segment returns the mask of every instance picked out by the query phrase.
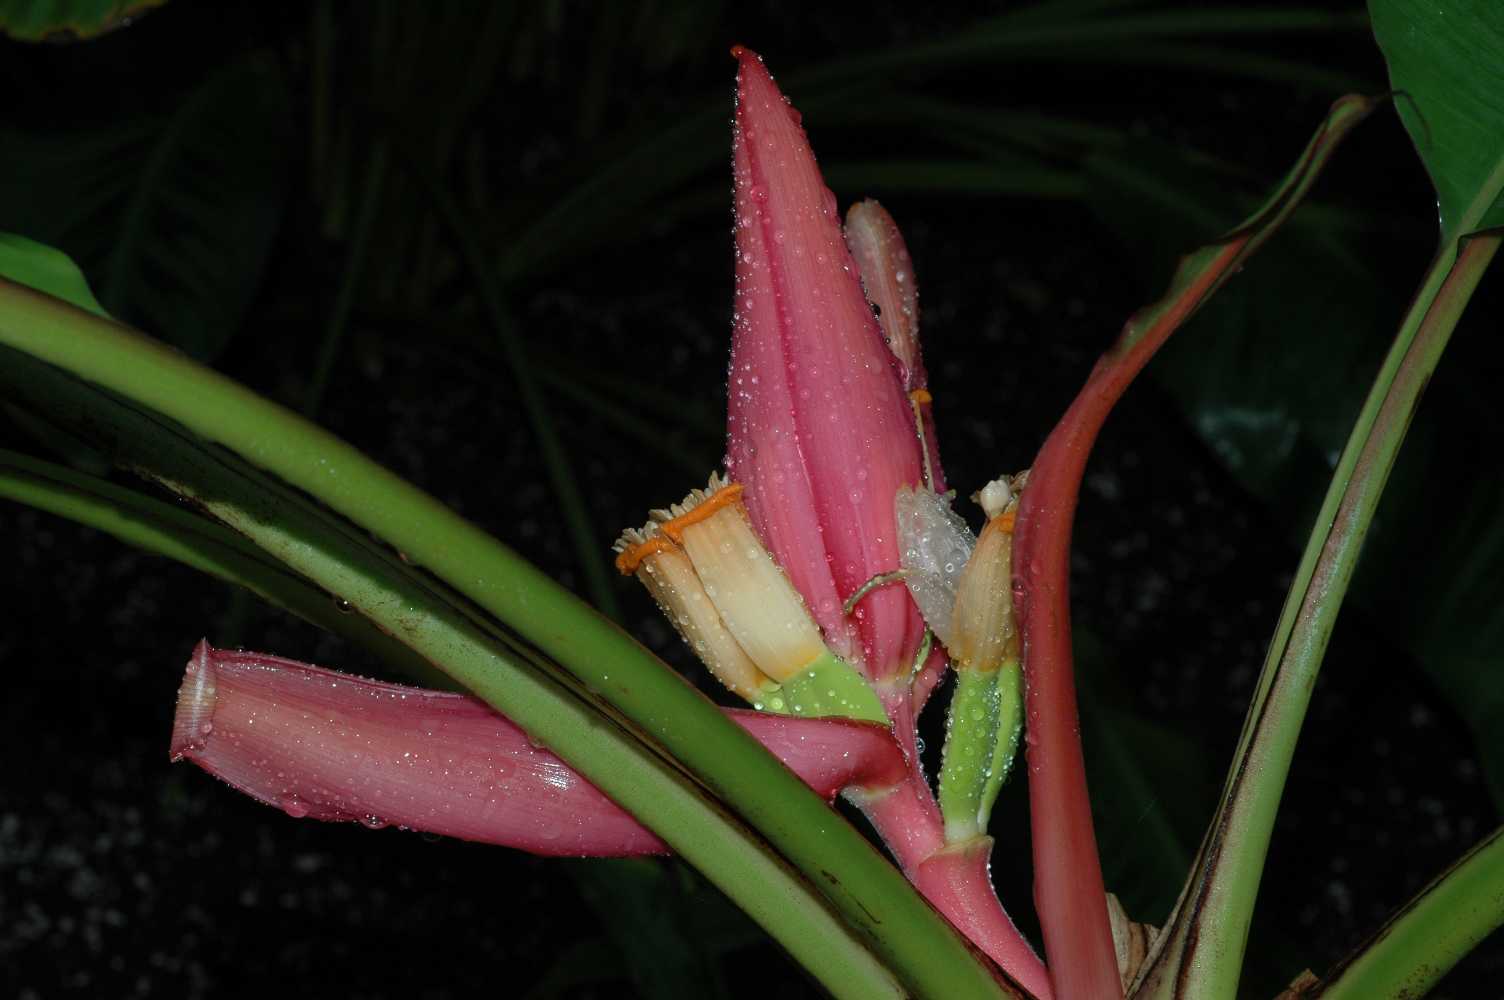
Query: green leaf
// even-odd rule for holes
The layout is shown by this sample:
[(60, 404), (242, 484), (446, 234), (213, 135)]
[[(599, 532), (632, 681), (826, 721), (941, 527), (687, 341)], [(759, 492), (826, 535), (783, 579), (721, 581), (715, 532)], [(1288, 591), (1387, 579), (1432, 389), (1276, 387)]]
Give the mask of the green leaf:
[(1373, 30), (1388, 63), (1397, 109), (1436, 187), (1444, 240), (1449, 242), (1474, 231), (1504, 225), (1504, 56), (1504, 5), (1494, 0), (1369, 0)]
[(0, 32), (22, 41), (45, 41), (50, 42), (88, 39), (127, 25), (146, 12), (164, 4), (167, 0), (0, 0)]
[[(1197, 319), (1205, 335), (1169, 344), (1152, 372), (1230, 472), (1299, 533), (1315, 515), (1350, 418), (1366, 394), (1365, 380), (1391, 316), (1403, 308), (1402, 289), (1382, 285), (1357, 260), (1357, 238), (1390, 233), (1332, 231), (1326, 224), (1305, 226), (1299, 216), (1258, 267), (1251, 269)], [(1504, 418), (1494, 400), (1492, 348), (1483, 330), (1455, 339), (1453, 360), (1438, 371), (1373, 525), (1353, 592), (1387, 642), (1405, 648), (1472, 730), (1495, 801), (1504, 806), (1504, 686), (1499, 683), (1504, 623), (1492, 610), (1504, 586), (1504, 492), (1492, 478), (1478, 475), (1477, 456), (1504, 453)], [(1189, 169), (1181, 158), (1134, 147), (1088, 161), (1098, 208), (1124, 239), (1136, 262), (1164, 257), (1182, 236), (1214, 225), (1224, 200), (1206, 175)], [(1418, 10), (1413, 4), (1389, 4), (1374, 13), (1377, 28), (1394, 31), (1396, 10)], [(1396, 75), (1400, 113), (1418, 107), (1413, 84)], [(1432, 53), (1439, 74), (1451, 73), (1452, 53)], [(1445, 110), (1461, 87), (1429, 97)], [(1396, 38), (1402, 46), (1418, 46), (1423, 36)], [(1451, 516), (1436, 519), (1437, 504), (1445, 504)], [(1341, 282), (1347, 293), (1331, 295), (1332, 283)], [(1495, 150), (1504, 150), (1504, 139), (1494, 134)]]
[(82, 272), (66, 254), (51, 247), (14, 234), (0, 233), (0, 275), (50, 294), (98, 316), (108, 318), (108, 314), (98, 302)]
[(0, 162), (0, 216), (8, 229), (58, 247), (79, 262), (105, 310), (146, 328), (198, 358), (213, 358), (238, 328), (261, 282), (281, 215), (288, 176), (291, 116), (280, 72), (268, 61), (251, 58), (230, 65), (181, 98), (168, 117), (111, 124), (88, 131), (60, 131), (43, 134), (0, 132), (7, 155)]
[(1233, 994), (1241, 971), (1241, 959), (1276, 812), (1305, 713), (1326, 648), (1380, 498), (1419, 399), (1475, 287), (1500, 246), (1498, 235), (1474, 238), (1459, 252), (1442, 252), (1431, 266), (1375, 381), (1335, 471), (1282, 612), (1216, 813), (1170, 923), (1156, 940), (1135, 995), (1162, 1000)]
[(1448, 970), (1504, 923), (1504, 829), (1497, 829), (1419, 893), (1354, 954), (1318, 984), (1302, 990), (1299, 996), (1313, 1000), (1369, 1000), (1381, 997), (1422, 997)]

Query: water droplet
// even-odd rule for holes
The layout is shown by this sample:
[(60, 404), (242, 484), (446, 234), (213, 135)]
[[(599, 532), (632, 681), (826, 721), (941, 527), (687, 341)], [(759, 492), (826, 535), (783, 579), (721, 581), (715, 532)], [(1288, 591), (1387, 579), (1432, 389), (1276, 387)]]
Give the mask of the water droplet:
[(282, 810), (289, 816), (296, 819), (306, 817), (309, 812), (309, 806), (293, 794), (282, 798), (279, 803)]

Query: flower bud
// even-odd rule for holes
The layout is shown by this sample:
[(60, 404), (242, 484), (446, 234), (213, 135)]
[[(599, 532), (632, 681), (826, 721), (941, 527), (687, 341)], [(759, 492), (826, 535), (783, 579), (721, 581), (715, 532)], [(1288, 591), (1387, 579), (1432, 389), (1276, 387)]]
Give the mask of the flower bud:
[[(733, 144), (737, 257), (732, 358), (729, 376), (728, 470), (746, 489), (746, 507), (757, 532), (804, 598), (830, 647), (874, 680), (907, 680), (924, 633), (917, 610), (901, 586), (863, 587), (899, 567), (892, 499), (900, 486), (923, 483), (923, 458), (912, 412), (896, 365), (864, 295), (841, 228), (834, 195), (825, 186), (800, 121), (756, 54), (737, 48), (740, 67)], [(860, 593), (848, 616), (845, 604)]]
[(659, 531), (658, 523), (649, 521), (642, 529), (626, 529), (616, 543), (618, 569), (643, 583), (680, 635), (722, 684), (755, 707), (763, 708), (778, 691), (777, 683), (758, 669), (729, 631), (685, 552)]
[(715, 675), (730, 688), (760, 708), (806, 716), (842, 716), (886, 723), (888, 719), (871, 688), (851, 666), (827, 647), (802, 598), (754, 532), (743, 504), (741, 486), (713, 474), (707, 488), (693, 490), (682, 502), (654, 512), (649, 528), (626, 532), (618, 542), (618, 568), (641, 578)]

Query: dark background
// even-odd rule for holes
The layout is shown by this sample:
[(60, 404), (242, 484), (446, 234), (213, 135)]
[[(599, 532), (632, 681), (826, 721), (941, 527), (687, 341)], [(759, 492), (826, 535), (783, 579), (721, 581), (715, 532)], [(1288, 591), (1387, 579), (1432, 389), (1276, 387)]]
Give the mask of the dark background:
[[(321, 421), (587, 594), (591, 592), (503, 356), (426, 185), (446, 189), (487, 259), (559, 427), (601, 564), (617, 531), (696, 484), (721, 458), (731, 276), (728, 155), (733, 41), (759, 49), (793, 98), (841, 203), (875, 194), (904, 227), (920, 281), (924, 343), (948, 476), (964, 496), (1001, 471), (1022, 469), (1127, 315), (1162, 291), (1175, 257), (1237, 221), (1290, 165), (1337, 93), (1388, 86), (1357, 4), (1270, 4), (1260, 30), (1232, 30), (1218, 5), (1064, 2), (1008, 5), (1014, 22), (989, 27), (990, 5), (952, 7), (692, 4), (170, 5), (88, 43), (0, 44), (0, 89), (17, 97), (0, 121), (0, 226), (64, 248), (82, 263), (106, 307)], [(235, 996), (265, 990), (365, 997), (813, 994), (801, 972), (689, 871), (671, 862), (557, 861), (405, 833), (293, 821), (165, 758), (174, 695), (188, 651), (200, 636), (365, 673), (381, 671), (364, 653), (195, 574), (55, 518), (3, 503), (0, 531), (12, 556), (1, 575), (0, 992), (21, 996)], [(1434, 197), (1396, 117), (1386, 108), (1352, 137), (1298, 219), (1172, 345), (1112, 417), (1089, 470), (1077, 524), (1073, 584), (1081, 650), (1083, 722), (1107, 880), (1138, 920), (1162, 921), (1203, 829), (1330, 463), (1435, 243)], [(1249, 952), (1245, 993), (1268, 997), (1303, 968), (1325, 969), (1497, 822), (1494, 712), (1498, 505), (1497, 292), (1484, 285), (1427, 397), (1317, 688), (1273, 843)], [(1023, 785), (1012, 781), (996, 813), (994, 873), (1011, 912), (1031, 927)], [(608, 579), (622, 623), (690, 676), (702, 676), (635, 583)], [(1447, 978), (1438, 996), (1495, 995), (1504, 949), (1489, 941)], [(322, 386), (317, 374), (344, 286), (353, 304)], [(17, 424), (0, 418), (0, 445), (50, 454)], [(389, 166), (364, 233), (359, 208), (382, 156)], [(925, 723), (936, 753), (943, 695)]]

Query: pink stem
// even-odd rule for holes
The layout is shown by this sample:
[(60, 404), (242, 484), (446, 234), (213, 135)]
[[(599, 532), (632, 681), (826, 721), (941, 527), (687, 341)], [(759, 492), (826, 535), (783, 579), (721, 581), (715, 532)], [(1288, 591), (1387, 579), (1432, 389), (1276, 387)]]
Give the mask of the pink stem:
[(993, 843), (990, 837), (979, 838), (946, 847), (920, 864), (914, 880), (921, 892), (980, 948), (1002, 967), (1023, 987), (1040, 1000), (1048, 1000), (1053, 996), (1048, 970), (1013, 923), (991, 890), (990, 859)]
[(1014, 543), (1014, 584), (1026, 673), (1026, 734), (1036, 901), (1055, 990), (1065, 1000), (1088, 1000), (1122, 996), (1087, 788), (1074, 689), (1069, 600), (1069, 553), (1073, 518), (1086, 460), (1109, 411), (1155, 351), (1223, 276), (1246, 244), (1246, 236), (1224, 243), (1209, 268), (1143, 325), (1131, 320), (1119, 342), (1097, 362), (1085, 385), (1040, 450), (1021, 498)]
[[(951, 923), (1017, 982), (1040, 1000), (1052, 1000), (1047, 969), (1005, 912), (994, 891), (988, 869), (991, 839), (980, 852), (970, 844), (946, 846), (942, 818), (915, 747), (915, 715), (923, 700), (904, 683), (878, 688), (909, 766), (901, 780), (887, 787), (847, 791), (847, 798), (864, 813), (912, 883)], [(937, 649), (930, 658), (945, 659)]]
[[(295, 818), (358, 820), (372, 827), (395, 825), (549, 855), (612, 856), (666, 853), (666, 845), (555, 755), (532, 744), (524, 731), (475, 698), (362, 679), (276, 657), (214, 648), (202, 641), (195, 649), (180, 690), (171, 743), (172, 760), (188, 759), (259, 801), (279, 807)], [(826, 799), (846, 787), (887, 786), (904, 779), (906, 764), (886, 729), (868, 724), (830, 719), (800, 719), (745, 711), (727, 713)]]

